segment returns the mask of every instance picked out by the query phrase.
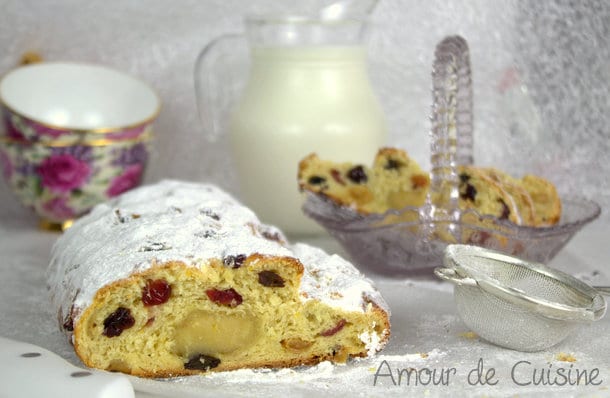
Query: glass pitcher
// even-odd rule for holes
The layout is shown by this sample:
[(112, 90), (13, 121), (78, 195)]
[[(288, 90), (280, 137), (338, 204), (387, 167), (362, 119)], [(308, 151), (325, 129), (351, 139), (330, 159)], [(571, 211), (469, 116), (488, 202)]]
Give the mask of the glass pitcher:
[[(364, 163), (369, 164), (377, 151), (386, 141), (386, 126), (385, 119), (368, 77), (364, 38), (367, 21), (362, 18), (273, 17), (246, 17), (245, 22), (245, 35), (230, 35), (214, 41), (203, 50), (197, 61), (195, 75), (198, 104), (209, 137), (213, 139), (219, 134), (228, 133), (230, 146), (240, 185), (241, 200), (258, 214), (261, 221), (276, 225), (289, 235), (304, 235), (318, 232), (322, 229), (303, 215), (301, 208), (303, 200), (297, 184), (298, 161), (314, 151), (323, 159)], [(249, 62), (245, 87), (231, 93), (231, 89), (241, 77), (235, 74), (245, 71), (225, 69), (223, 62), (242, 46), (248, 48)], [(223, 121), (222, 107), (231, 101), (230, 96), (240, 97)]]

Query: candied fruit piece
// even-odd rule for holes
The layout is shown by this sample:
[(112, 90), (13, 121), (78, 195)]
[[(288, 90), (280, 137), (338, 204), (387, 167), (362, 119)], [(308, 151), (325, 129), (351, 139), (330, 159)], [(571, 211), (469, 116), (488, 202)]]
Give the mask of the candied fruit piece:
[(319, 335), (325, 337), (329, 337), (334, 335), (343, 329), (347, 322), (345, 319), (341, 319), (335, 326), (329, 329), (323, 331), (319, 333)]
[(210, 289), (206, 290), (206, 294), (210, 300), (219, 305), (231, 307), (235, 307), (242, 304), (243, 300), (241, 295), (233, 288), (223, 290), (217, 289)]
[(108, 337), (115, 337), (120, 335), (124, 330), (132, 327), (135, 323), (135, 319), (133, 318), (129, 309), (124, 307), (118, 307), (115, 311), (106, 318), (103, 323), (104, 329), (102, 334)]
[(413, 189), (421, 188), (425, 188), (428, 184), (428, 178), (424, 175), (418, 174), (411, 176), (411, 181)]
[(261, 285), (268, 287), (284, 287), (285, 283), (284, 279), (279, 275), (277, 273), (272, 271), (265, 270), (258, 273), (258, 280)]
[(162, 304), (168, 301), (171, 294), (171, 287), (166, 280), (162, 279), (158, 279), (156, 280), (149, 280), (145, 286), (142, 291), (142, 301), (145, 306), (153, 306)]
[(194, 370), (198, 370), (207, 371), (211, 369), (215, 368), (219, 365), (221, 361), (217, 358), (209, 355), (202, 354), (198, 354), (189, 358), (188, 362), (184, 364), (185, 369)]
[(355, 183), (359, 184), (366, 183), (368, 179), (363, 167), (364, 166), (358, 165), (349, 170), (347, 174), (348, 178)]
[(283, 339), (280, 343), (285, 350), (292, 352), (300, 352), (305, 350), (312, 346), (313, 342), (302, 339), (298, 337), (293, 337), (291, 338)]
[(331, 175), (335, 181), (341, 185), (346, 185), (345, 181), (343, 179), (339, 170), (335, 169), (331, 169), (330, 171)]

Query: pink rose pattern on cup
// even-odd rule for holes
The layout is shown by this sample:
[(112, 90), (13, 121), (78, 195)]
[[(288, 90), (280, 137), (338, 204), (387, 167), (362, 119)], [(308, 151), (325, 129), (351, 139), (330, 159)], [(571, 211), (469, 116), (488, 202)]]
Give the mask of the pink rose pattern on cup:
[(113, 179), (109, 188), (107, 191), (107, 196), (112, 197), (117, 196), (139, 184), (143, 170), (141, 164), (135, 164), (130, 166), (126, 169), (124, 173), (118, 176)]
[(47, 188), (51, 191), (60, 193), (69, 192), (74, 189), (78, 188), (83, 185), (91, 173), (91, 168), (87, 162), (74, 157), (68, 154), (51, 155), (42, 161), (37, 168), (38, 173), (41, 178), (41, 183), (42, 187)]
[(51, 147), (43, 145), (30, 145), (19, 143), (5, 143), (0, 150), (0, 164), (4, 178), (13, 191), (24, 205), (34, 208), (37, 214), (48, 221), (57, 223), (77, 217), (85, 213), (95, 205), (134, 187), (139, 184), (148, 159), (148, 146), (146, 142), (117, 141), (105, 146), (87, 146)]

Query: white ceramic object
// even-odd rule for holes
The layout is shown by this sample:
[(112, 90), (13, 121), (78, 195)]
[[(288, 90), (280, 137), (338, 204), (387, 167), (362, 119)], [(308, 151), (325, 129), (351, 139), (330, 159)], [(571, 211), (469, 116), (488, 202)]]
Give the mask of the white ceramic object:
[(133, 388), (128, 378), (124, 375), (79, 368), (72, 365), (62, 358), (51, 352), (35, 345), (20, 342), (0, 337), (0, 372), (2, 379), (0, 386), (0, 397), (38, 397), (53, 398), (80, 397), (103, 398), (129, 398), (135, 396)]
[(160, 101), (156, 93), (145, 83), (124, 73), (103, 66), (75, 63), (45, 62), (16, 68), (7, 74), (0, 83), (0, 99), (5, 106), (12, 111), (40, 123), (59, 128), (83, 130), (114, 130), (136, 125), (152, 119), (159, 113)]

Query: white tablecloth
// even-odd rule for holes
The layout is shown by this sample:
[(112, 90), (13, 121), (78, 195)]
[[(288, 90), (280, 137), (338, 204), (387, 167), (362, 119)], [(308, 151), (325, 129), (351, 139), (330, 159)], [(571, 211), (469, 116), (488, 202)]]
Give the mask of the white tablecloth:
[[(257, 371), (245, 370), (166, 381), (131, 379), (139, 397), (161, 396), (253, 396), (315, 396), (319, 395), (346, 396), (521, 396), (610, 396), (610, 316), (583, 328), (559, 345), (543, 352), (523, 353), (495, 347), (473, 336), (457, 315), (454, 304), (451, 285), (431, 279), (406, 279), (398, 280), (374, 278), (392, 309), (392, 337), (385, 350), (373, 358), (354, 361), (339, 367), (326, 362), (312, 368)], [(58, 235), (37, 230), (35, 218), (13, 208), (3, 208), (0, 214), (0, 336), (37, 344), (58, 354), (74, 364), (82, 366), (56, 325), (56, 318), (49, 307), (44, 275), (51, 247)], [(551, 264), (594, 284), (610, 284), (610, 226), (597, 222), (587, 227), (564, 248)], [(548, 386), (557, 375), (560, 367), (566, 376), (570, 370), (574, 381), (577, 370), (591, 377), (598, 372), (587, 384), (582, 377), (579, 385)], [(308, 240), (330, 251), (342, 253), (340, 247), (328, 236)], [(536, 385), (542, 372), (552, 378), (544, 377), (545, 385)], [(408, 380), (407, 370), (415, 369)], [(561, 360), (561, 355), (570, 359), (576, 362)], [(488, 383), (482, 384), (488, 375)]]

